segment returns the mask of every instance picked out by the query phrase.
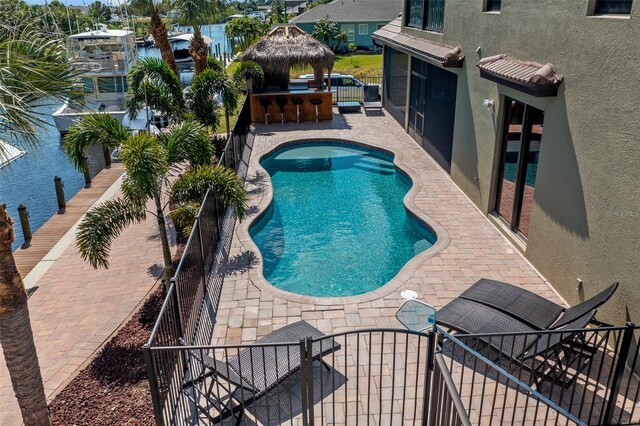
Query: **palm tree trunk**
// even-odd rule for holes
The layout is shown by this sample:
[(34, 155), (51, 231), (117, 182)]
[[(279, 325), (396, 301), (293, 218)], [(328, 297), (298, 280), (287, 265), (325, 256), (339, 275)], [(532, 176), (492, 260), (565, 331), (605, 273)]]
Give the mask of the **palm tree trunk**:
[(5, 205), (0, 205), (0, 344), (2, 348), (14, 391), (20, 407), (23, 421), (26, 426), (32, 426), (51, 425), (42, 379), (30, 322), (27, 300), (27, 296), (21, 276), (16, 266), (11, 247), (14, 238), (13, 227), (13, 222), (7, 213)]
[(102, 145), (104, 159), (105, 161), (105, 168), (109, 169), (110, 168), (111, 168), (111, 151), (109, 146), (105, 144)]
[(168, 41), (168, 32), (166, 26), (162, 21), (157, 10), (153, 10), (151, 14), (150, 22), (152, 35), (161, 53), (162, 59), (166, 62), (176, 75), (179, 75), (173, 51)]
[(190, 43), (189, 52), (192, 57), (194, 61), (194, 77), (198, 76), (202, 72), (207, 68), (207, 63), (208, 47), (203, 38), (200, 30), (198, 26), (194, 24), (194, 35)]
[(156, 212), (158, 228), (163, 252), (164, 263), (165, 269), (165, 280), (168, 282), (173, 276), (173, 265), (172, 258), (164, 216), (162, 208), (162, 204), (159, 194), (154, 199), (156, 206)]

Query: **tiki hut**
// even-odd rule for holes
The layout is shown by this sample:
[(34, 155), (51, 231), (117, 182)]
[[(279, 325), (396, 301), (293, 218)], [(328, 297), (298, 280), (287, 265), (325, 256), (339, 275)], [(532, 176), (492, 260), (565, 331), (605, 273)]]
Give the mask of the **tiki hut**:
[(242, 56), (242, 60), (249, 60), (255, 62), (261, 66), (264, 72), (266, 86), (279, 86), (279, 90), (286, 90), (289, 80), (290, 68), (301, 67), (308, 65), (313, 68), (315, 77), (313, 87), (322, 88), (324, 69), (330, 74), (333, 67), (335, 58), (333, 52), (324, 44), (294, 25), (280, 25), (273, 28), (269, 33), (247, 49)]

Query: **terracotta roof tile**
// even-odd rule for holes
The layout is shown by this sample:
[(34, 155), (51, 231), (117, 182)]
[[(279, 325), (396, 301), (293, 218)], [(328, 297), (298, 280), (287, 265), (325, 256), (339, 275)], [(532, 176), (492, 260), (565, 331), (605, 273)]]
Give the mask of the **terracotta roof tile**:
[(562, 79), (561, 75), (557, 74), (553, 65), (549, 63), (543, 64), (518, 60), (502, 55), (497, 55), (481, 59), (477, 64), (477, 67), (486, 72), (522, 83), (531, 84), (538, 86), (551, 85), (558, 85)]

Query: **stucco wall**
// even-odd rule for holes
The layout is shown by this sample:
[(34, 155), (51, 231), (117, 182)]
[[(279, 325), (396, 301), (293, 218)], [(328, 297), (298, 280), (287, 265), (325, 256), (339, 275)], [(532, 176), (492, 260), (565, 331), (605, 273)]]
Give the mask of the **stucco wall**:
[[(592, 295), (614, 281), (622, 283), (614, 299), (599, 311), (599, 318), (620, 324), (628, 320), (640, 323), (640, 59), (638, 48), (640, 37), (640, 1), (635, 4), (630, 18), (587, 17), (588, 0), (503, 0), (500, 14), (482, 13), (482, 1), (447, 0), (443, 35), (404, 28), (408, 33), (462, 48), (466, 58), (464, 68), (455, 72), (459, 74), (451, 177), (485, 213), (492, 213), (501, 105), (504, 94), (546, 111), (529, 237), (524, 251), (530, 260), (570, 304)], [(476, 63), (478, 59), (501, 53), (520, 59), (553, 64), (564, 77), (557, 97), (536, 98), (480, 78)], [(482, 105), (485, 98), (497, 100), (494, 113)], [(583, 290), (576, 290), (576, 278), (584, 281)]]

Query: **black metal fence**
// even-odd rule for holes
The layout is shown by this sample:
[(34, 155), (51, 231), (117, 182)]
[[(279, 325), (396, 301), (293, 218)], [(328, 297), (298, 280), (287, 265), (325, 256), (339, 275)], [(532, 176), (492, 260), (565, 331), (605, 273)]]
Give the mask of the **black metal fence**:
[[(522, 423), (587, 424), (640, 424), (638, 366), (640, 329), (632, 324), (626, 326), (494, 335), (450, 335), (441, 330), (427, 334), (398, 330), (360, 330), (286, 343), (236, 346), (210, 346), (225, 273), (220, 269), (228, 255), (236, 218), (210, 191), (204, 199), (174, 277), (170, 280), (165, 301), (144, 351), (157, 425), (214, 424), (227, 419), (243, 423), (282, 424), (398, 424), (449, 425)], [(245, 178), (253, 137), (249, 130), (250, 118), (246, 100), (219, 161)], [(275, 385), (262, 391), (239, 377), (250, 377), (253, 384), (262, 377)], [(536, 356), (524, 357), (514, 354), (515, 340)], [(244, 372), (229, 368), (241, 354), (245, 357)], [(324, 348), (331, 345), (338, 346), (320, 357), (313, 355), (316, 347)], [(276, 353), (274, 365), (266, 365), (265, 352)]]
[[(352, 102), (361, 103), (365, 101), (371, 102), (381, 100), (382, 90), (382, 76), (367, 76), (365, 77), (358, 77), (357, 79), (349, 78), (336, 78), (336, 86), (332, 86), (333, 98), (333, 103), (344, 102)], [(373, 95), (377, 94), (376, 98), (367, 99)]]
[[(181, 382), (180, 374), (184, 373), (184, 359), (179, 351), (166, 351), (154, 357), (149, 348), (178, 346), (181, 339), (190, 344), (208, 344), (211, 337), (225, 274), (218, 269), (228, 255), (235, 219), (233, 213), (218, 199), (213, 191), (208, 191), (204, 198), (174, 276), (170, 279), (165, 299), (157, 320), (148, 342), (144, 348), (156, 419), (171, 425), (172, 404), (177, 402), (176, 392), (180, 392)], [(246, 175), (248, 158), (253, 139), (250, 129), (249, 99), (245, 99), (218, 163), (235, 171), (243, 179)]]
[[(635, 372), (639, 356), (637, 340), (640, 329), (631, 324), (624, 327), (604, 327), (575, 330), (560, 330), (539, 332), (471, 335), (456, 334), (452, 336), (440, 331), (443, 338), (442, 353), (448, 360), (447, 368), (451, 373), (463, 404), (472, 423), (501, 424), (523, 421), (523, 417), (558, 424), (609, 424), (623, 425), (640, 423), (640, 412), (638, 408), (639, 382)], [(521, 345), (528, 348), (528, 356), (518, 355), (513, 349)]]
[[(433, 336), (404, 330), (377, 329), (355, 331), (286, 343), (225, 346), (153, 347), (149, 349), (150, 362), (157, 365), (167, 359), (176, 359), (181, 369), (165, 370), (159, 377), (159, 388), (168, 389), (162, 402), (162, 418), (158, 424), (218, 424), (228, 420), (243, 424), (304, 424), (425, 424), (423, 416), (430, 391)], [(271, 383), (266, 391), (259, 386), (264, 383)], [(319, 352), (326, 354), (321, 357), (315, 356)], [(275, 352), (277, 356), (269, 356), (269, 352)]]

